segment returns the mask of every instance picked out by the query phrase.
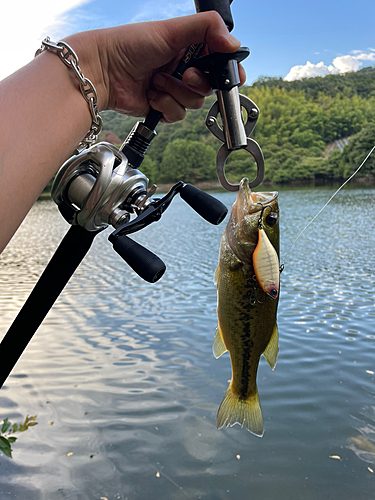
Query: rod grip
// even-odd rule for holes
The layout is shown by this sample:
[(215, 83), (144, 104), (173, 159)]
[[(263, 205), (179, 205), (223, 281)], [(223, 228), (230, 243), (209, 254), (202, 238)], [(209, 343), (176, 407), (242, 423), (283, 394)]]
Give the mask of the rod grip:
[(150, 283), (154, 283), (162, 277), (166, 269), (164, 262), (156, 255), (138, 243), (134, 241), (125, 235), (124, 235), (117, 238), (113, 245), (114, 249), (141, 278)]
[(213, 10), (219, 13), (223, 19), (229, 31), (233, 31), (234, 23), (232, 16), (230, 7), (231, 1), (229, 0), (194, 0), (196, 11), (197, 13), (202, 12), (212, 11)]
[(180, 193), (181, 198), (193, 208), (199, 215), (212, 224), (217, 225), (223, 221), (228, 211), (225, 205), (215, 198), (207, 193), (190, 184), (186, 184), (182, 189)]
[[(182, 76), (186, 69), (190, 67), (193, 63), (201, 54), (206, 44), (202, 43), (200, 44), (194, 44), (189, 46), (184, 55), (180, 61), (177, 67), (172, 74), (172, 76), (182, 81)], [(143, 124), (151, 130), (154, 130), (161, 119), (162, 119), (163, 115), (160, 111), (157, 111), (150, 107), (150, 110)]]

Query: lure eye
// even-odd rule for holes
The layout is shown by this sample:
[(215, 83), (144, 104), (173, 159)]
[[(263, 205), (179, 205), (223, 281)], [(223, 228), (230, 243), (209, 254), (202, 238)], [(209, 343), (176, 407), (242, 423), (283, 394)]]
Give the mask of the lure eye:
[(277, 223), (278, 219), (278, 214), (273, 212), (266, 216), (265, 221), (268, 226), (273, 226)]
[(275, 289), (271, 289), (269, 293), (270, 296), (274, 298), (276, 298), (278, 294), (278, 290), (274, 288)]

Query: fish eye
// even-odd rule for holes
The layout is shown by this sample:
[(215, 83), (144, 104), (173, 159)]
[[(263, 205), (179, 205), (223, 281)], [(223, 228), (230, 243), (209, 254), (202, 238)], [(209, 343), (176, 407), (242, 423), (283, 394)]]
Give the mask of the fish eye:
[(265, 223), (269, 226), (273, 226), (277, 223), (278, 219), (278, 214), (274, 212), (273, 212), (269, 214), (268, 214), (265, 219)]

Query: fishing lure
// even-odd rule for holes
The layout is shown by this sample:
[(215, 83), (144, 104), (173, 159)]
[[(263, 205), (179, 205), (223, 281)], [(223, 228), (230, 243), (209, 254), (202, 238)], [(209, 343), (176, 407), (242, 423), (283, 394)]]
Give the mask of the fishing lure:
[(258, 242), (252, 257), (254, 270), (257, 281), (264, 292), (271, 298), (276, 299), (279, 293), (279, 282), (280, 270), (279, 259), (276, 251), (269, 239), (263, 227), (263, 218), (264, 212), (267, 207), (263, 207), (261, 214), (258, 221)]

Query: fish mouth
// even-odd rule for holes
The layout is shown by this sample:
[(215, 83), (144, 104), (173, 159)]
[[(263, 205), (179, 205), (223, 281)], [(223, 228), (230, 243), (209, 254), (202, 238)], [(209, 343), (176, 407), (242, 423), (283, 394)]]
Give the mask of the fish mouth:
[(244, 213), (251, 214), (261, 212), (262, 208), (267, 205), (271, 205), (277, 201), (278, 196), (278, 192), (252, 192), (249, 186), (249, 181), (247, 178), (243, 178), (240, 183), (239, 191), (237, 199), (241, 199), (243, 202), (239, 204), (244, 208)]

